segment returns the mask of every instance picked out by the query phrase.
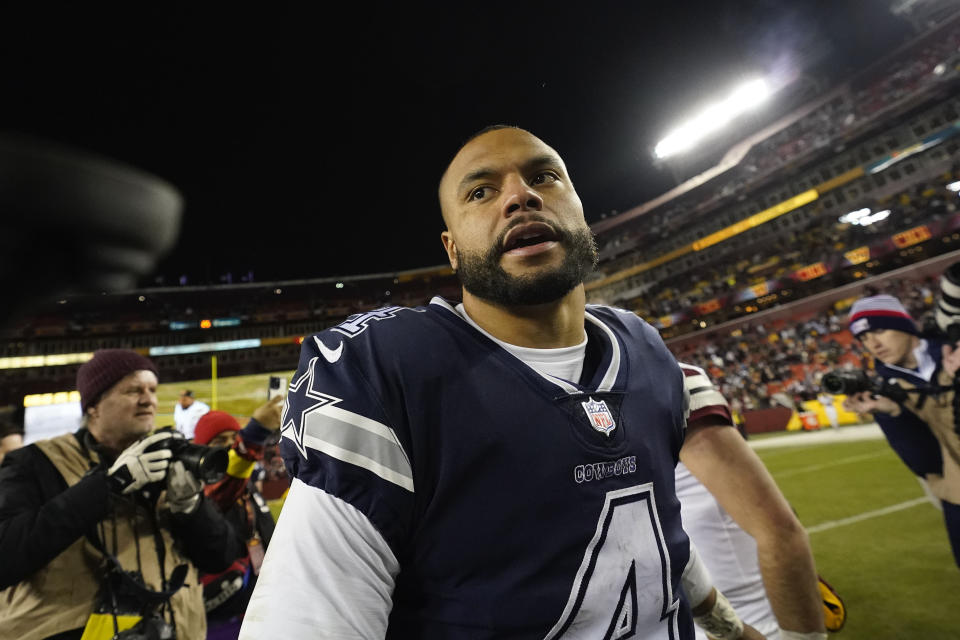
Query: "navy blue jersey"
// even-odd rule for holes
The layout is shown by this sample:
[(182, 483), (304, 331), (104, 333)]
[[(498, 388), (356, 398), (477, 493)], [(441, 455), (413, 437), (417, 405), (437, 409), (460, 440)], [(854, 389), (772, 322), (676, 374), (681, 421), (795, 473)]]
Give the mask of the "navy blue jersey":
[(353, 505), (380, 531), (399, 563), (387, 638), (693, 638), (692, 620), (679, 582), (690, 553), (674, 488), (674, 470), (683, 438), (685, 405), (682, 372), (655, 330), (631, 313), (595, 306), (586, 307), (587, 355), (581, 381), (566, 381), (536, 372), (471, 326), (446, 302), (436, 297), (429, 306), (413, 309), (392, 307), (358, 315), (304, 341), (298, 371), (291, 385), (283, 418), (281, 451), (292, 477)]

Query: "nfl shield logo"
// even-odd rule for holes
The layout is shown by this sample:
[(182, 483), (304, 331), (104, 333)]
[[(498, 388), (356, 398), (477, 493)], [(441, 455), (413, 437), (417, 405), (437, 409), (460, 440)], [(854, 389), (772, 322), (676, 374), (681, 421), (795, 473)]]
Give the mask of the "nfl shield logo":
[(612, 414), (604, 401), (595, 402), (592, 398), (588, 398), (588, 401), (581, 403), (588, 418), (594, 429), (609, 436), (616, 426)]

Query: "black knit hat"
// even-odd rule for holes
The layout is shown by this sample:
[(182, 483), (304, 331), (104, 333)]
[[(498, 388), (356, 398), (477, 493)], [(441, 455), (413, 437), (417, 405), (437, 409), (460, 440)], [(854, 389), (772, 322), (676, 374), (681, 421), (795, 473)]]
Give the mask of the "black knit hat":
[(76, 386), (81, 398), (81, 405), (84, 413), (88, 407), (97, 403), (102, 395), (120, 380), (131, 373), (141, 370), (149, 370), (159, 377), (156, 367), (151, 360), (131, 350), (119, 349), (105, 349), (96, 351), (92, 359), (82, 365), (77, 372)]

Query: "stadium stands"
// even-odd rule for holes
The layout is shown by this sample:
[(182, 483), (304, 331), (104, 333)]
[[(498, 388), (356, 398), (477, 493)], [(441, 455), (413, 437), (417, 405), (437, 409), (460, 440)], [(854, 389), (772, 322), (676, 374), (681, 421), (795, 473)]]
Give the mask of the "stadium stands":
[[(659, 328), (667, 340), (695, 332), (960, 248), (960, 219), (956, 192), (947, 188), (960, 178), (960, 56), (960, 14), (955, 14), (858, 75), (818, 96), (730, 149), (717, 165), (652, 201), (593, 225), (601, 250), (600, 270), (587, 286), (589, 300), (631, 308)], [(416, 306), (435, 294), (458, 298), (459, 288), (448, 267), (430, 267), (417, 271), (301, 281), (190, 287), (159, 287), (130, 293), (63, 299), (0, 333), (0, 405), (18, 401), (24, 394), (70, 389), (78, 362), (60, 357), (107, 347), (127, 347), (153, 354), (166, 381), (208, 376), (211, 355), (217, 355), (221, 376), (291, 368), (297, 360), (298, 340), (353, 313), (384, 305)], [(762, 350), (750, 353), (744, 368), (725, 372), (725, 386), (738, 392), (744, 405), (762, 406), (782, 389), (802, 395), (822, 366), (835, 364), (835, 320), (828, 314), (763, 327)], [(682, 354), (705, 366), (736, 359), (747, 336), (725, 337), (712, 346), (686, 347)], [(839, 217), (864, 210), (890, 213), (868, 225), (840, 222)], [(214, 351), (213, 343), (236, 347)]]
[[(960, 99), (954, 97), (960, 78), (957, 70), (960, 21), (955, 17), (901, 48), (863, 73), (732, 148), (720, 164), (646, 204), (593, 225), (601, 245), (600, 274), (588, 286), (590, 300), (631, 308), (662, 329), (665, 338), (675, 336), (949, 251), (955, 248), (957, 196), (946, 187), (957, 180), (960, 147), (955, 138), (960, 129)], [(868, 209), (874, 224), (852, 224), (839, 218)]]
[[(769, 408), (775, 406), (799, 406), (802, 401), (814, 399), (819, 390), (820, 377), (829, 370), (847, 367), (869, 367), (869, 356), (846, 328), (846, 313), (855, 294), (818, 311), (800, 312), (793, 317), (756, 321), (746, 329), (740, 328), (669, 346), (679, 360), (699, 366), (710, 372), (726, 395), (739, 411)], [(901, 299), (915, 318), (922, 322), (931, 313), (938, 285), (934, 277), (927, 276), (915, 278), (896, 278), (878, 283), (871, 291), (891, 294)]]

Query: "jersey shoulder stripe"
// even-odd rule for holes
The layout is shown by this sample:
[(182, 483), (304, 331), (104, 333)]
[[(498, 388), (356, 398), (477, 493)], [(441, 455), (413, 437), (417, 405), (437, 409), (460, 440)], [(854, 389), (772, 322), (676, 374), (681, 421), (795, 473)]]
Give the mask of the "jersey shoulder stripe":
[(684, 363), (679, 363), (680, 367), (684, 374), (684, 385), (690, 399), (690, 416), (687, 424), (693, 424), (696, 420), (709, 415), (720, 415), (732, 421), (729, 405), (724, 397), (718, 390), (704, 370), (698, 367)]

